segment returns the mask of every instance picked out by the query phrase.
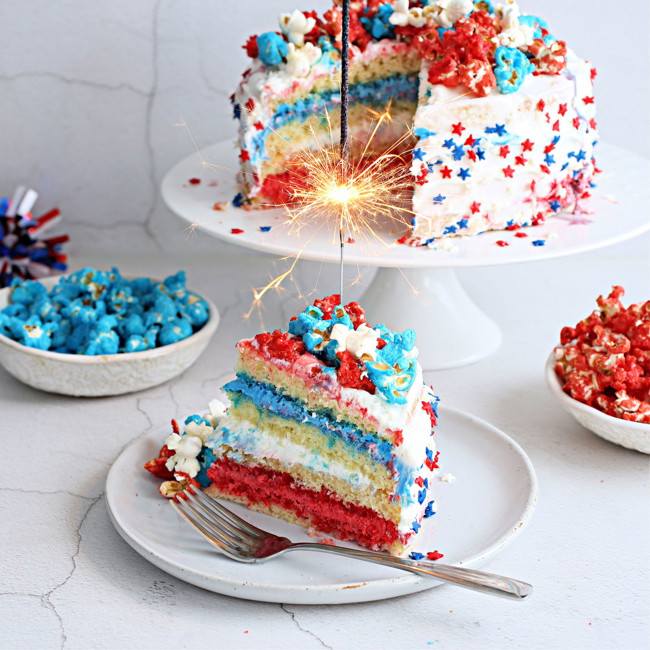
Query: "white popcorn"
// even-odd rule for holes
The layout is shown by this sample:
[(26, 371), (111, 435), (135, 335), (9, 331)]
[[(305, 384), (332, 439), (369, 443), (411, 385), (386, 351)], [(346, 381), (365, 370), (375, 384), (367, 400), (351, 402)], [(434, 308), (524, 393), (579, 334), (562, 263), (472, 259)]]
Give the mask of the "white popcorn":
[(421, 8), (413, 8), (409, 9), (409, 0), (396, 0), (393, 4), (393, 12), (389, 18), (389, 22), (396, 26), (404, 26), (409, 25), (415, 27), (421, 27), (428, 21)]
[(432, 15), (438, 25), (444, 28), (448, 28), (452, 27), (455, 21), (467, 15), (474, 7), (473, 0), (435, 0), (425, 8), (423, 13), (425, 17)]
[(213, 429), (217, 427), (222, 417), (225, 415), (227, 408), (219, 399), (214, 399), (209, 402), (210, 413), (204, 414), (203, 418), (208, 421), (209, 421)]
[(304, 44), (304, 36), (314, 28), (315, 24), (315, 19), (307, 16), (302, 12), (298, 10), (294, 10), (293, 14), (281, 14), (279, 21), (281, 30), (287, 37), (291, 43), (299, 47)]
[(365, 324), (361, 324), (356, 330), (350, 330), (347, 337), (346, 344), (346, 348), (355, 358), (360, 359), (365, 355), (375, 361), (377, 350), (377, 342), (380, 336), (380, 332), (372, 328)]
[(313, 64), (320, 58), (322, 53), (320, 48), (309, 42), (302, 47), (297, 47), (293, 43), (289, 43), (287, 57), (287, 71), (293, 77), (303, 77), (308, 75)]
[(176, 454), (168, 458), (165, 464), (169, 471), (182, 472), (186, 473), (191, 477), (196, 476), (200, 470), (200, 464), (197, 459), (203, 446), (203, 442), (201, 438), (193, 435), (180, 435), (173, 432), (165, 441), (166, 446), (170, 449), (176, 451)]
[(534, 28), (528, 25), (521, 25), (518, 18), (520, 14), (517, 4), (510, 4), (501, 8), (502, 19), (501, 19), (503, 30), (492, 40), (499, 46), (519, 48), (532, 44), (533, 40)]
[(184, 431), (187, 436), (196, 437), (200, 439), (204, 443), (207, 439), (209, 435), (213, 432), (214, 427), (211, 426), (204, 423), (197, 423), (191, 420), (185, 427)]

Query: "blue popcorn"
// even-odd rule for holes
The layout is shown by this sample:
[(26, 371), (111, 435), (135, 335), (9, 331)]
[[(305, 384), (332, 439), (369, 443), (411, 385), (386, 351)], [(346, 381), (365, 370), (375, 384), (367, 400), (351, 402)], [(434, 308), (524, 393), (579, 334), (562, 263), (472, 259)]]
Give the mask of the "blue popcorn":
[(185, 314), (194, 327), (200, 327), (207, 322), (209, 315), (209, 310), (207, 302), (197, 296), (190, 295), (185, 306)]
[(375, 40), (379, 40), (385, 38), (395, 38), (395, 26), (390, 23), (390, 17), (395, 12), (390, 2), (379, 6), (378, 10), (372, 18), (365, 16), (361, 17), (360, 21), (367, 32), (371, 34)]
[(284, 39), (276, 33), (272, 32), (267, 32), (258, 36), (256, 40), (258, 48), (258, 58), (267, 66), (276, 66), (281, 64), (288, 53), (288, 46)]
[(534, 71), (535, 67), (524, 53), (518, 49), (501, 46), (496, 49), (495, 58), (497, 64), (494, 71), (498, 87), (501, 93), (507, 94), (517, 91), (522, 84), (526, 76)]
[(149, 350), (150, 348), (143, 336), (137, 335), (133, 335), (129, 336), (125, 343), (124, 348), (124, 352), (137, 352)]
[(50, 323), (44, 323), (36, 316), (32, 316), (22, 324), (22, 336), (19, 342), (26, 346), (42, 350), (49, 349), (51, 341), (51, 335), (54, 325)]
[(191, 324), (188, 319), (184, 317), (175, 318), (163, 326), (160, 331), (158, 339), (161, 345), (168, 345), (179, 341), (191, 335), (193, 330)]

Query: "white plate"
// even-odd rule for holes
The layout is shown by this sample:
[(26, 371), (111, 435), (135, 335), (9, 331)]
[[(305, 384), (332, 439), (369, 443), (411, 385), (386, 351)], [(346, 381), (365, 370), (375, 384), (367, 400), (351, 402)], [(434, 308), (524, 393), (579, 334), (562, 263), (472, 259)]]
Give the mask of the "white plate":
[[(141, 555), (163, 570), (187, 582), (215, 592), (245, 599), (298, 604), (329, 604), (371, 601), (422, 591), (443, 583), (405, 572), (325, 554), (297, 551), (263, 564), (253, 565), (239, 563), (222, 556), (181, 520), (157, 490), (160, 481), (143, 470), (143, 463), (156, 456), (169, 430), (158, 430), (136, 440), (118, 457), (108, 475), (106, 489), (108, 509), (113, 523), (120, 534)], [(500, 550), (528, 521), (536, 503), (537, 481), (530, 461), (520, 446), (502, 432), (486, 422), (456, 409), (442, 408), (436, 438), (440, 451), (441, 473), (452, 473), (457, 480), (447, 483), (435, 480), (433, 488), (438, 514), (426, 520), (413, 550), (443, 552), (445, 564), (476, 566)], [(311, 540), (300, 527), (230, 504), (232, 508), (258, 525), (295, 540)], [(495, 566), (493, 571), (507, 575), (507, 567)], [(512, 576), (524, 580), (529, 576)]]
[[(650, 163), (640, 156), (607, 143), (598, 143), (598, 166), (605, 171), (596, 177), (597, 185), (587, 206), (591, 213), (580, 218), (560, 213), (549, 218), (544, 225), (525, 229), (529, 238), (518, 239), (513, 231), (486, 232), (479, 236), (446, 238), (451, 250), (419, 248), (391, 244), (403, 233), (390, 223), (376, 224), (373, 229), (384, 243), (373, 240), (364, 245), (360, 242), (345, 246), (346, 263), (385, 267), (416, 268), (438, 267), (445, 268), (485, 266), (544, 260), (584, 252), (623, 241), (650, 229), (647, 213), (649, 194), (647, 179), (650, 173)], [(234, 207), (230, 202), (238, 191), (236, 183), (237, 153), (231, 140), (211, 146), (182, 160), (166, 174), (161, 187), (163, 199), (171, 210), (191, 224), (218, 238), (253, 249), (284, 256), (300, 254), (301, 258), (326, 262), (339, 262), (338, 233), (334, 224), (329, 228), (318, 221), (301, 229), (299, 235), (291, 234), (285, 223), (287, 218), (284, 209), (243, 209)], [(214, 211), (215, 202), (229, 202), (223, 211)], [(544, 246), (532, 246), (532, 240), (545, 240)], [(496, 246), (498, 240), (507, 241), (508, 247)], [(260, 226), (272, 226), (269, 232), (260, 232)], [(191, 178), (201, 179), (199, 184), (188, 183)], [(242, 229), (243, 233), (231, 234), (233, 228)]]

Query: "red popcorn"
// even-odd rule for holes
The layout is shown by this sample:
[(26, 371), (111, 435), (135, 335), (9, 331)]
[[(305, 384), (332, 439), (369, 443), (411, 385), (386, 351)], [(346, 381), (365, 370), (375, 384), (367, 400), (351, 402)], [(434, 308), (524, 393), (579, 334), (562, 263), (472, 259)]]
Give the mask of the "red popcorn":
[(254, 59), (258, 57), (259, 52), (258, 51), (257, 39), (257, 35), (251, 35), (243, 47), (249, 57)]
[(636, 422), (650, 423), (650, 301), (624, 307), (619, 299), (625, 294), (621, 286), (615, 286), (607, 297), (600, 296), (597, 301), (599, 309), (573, 327), (563, 327), (560, 336), (561, 345), (555, 348), (555, 372), (564, 381), (563, 390), (573, 398), (615, 417)]
[(353, 357), (348, 350), (336, 353), (341, 363), (338, 369), (337, 374), (338, 381), (341, 386), (363, 390), (371, 394), (375, 393), (376, 387), (366, 374), (365, 368)]
[(558, 74), (564, 70), (566, 66), (566, 59), (567, 49), (565, 41), (554, 41), (547, 45), (541, 37), (534, 40), (528, 49), (533, 56), (532, 62), (536, 68), (535, 74)]
[(164, 444), (160, 450), (157, 458), (151, 460), (144, 464), (144, 468), (158, 478), (167, 479), (173, 478), (173, 472), (166, 468), (166, 461), (176, 453), (172, 450), (171, 450)]

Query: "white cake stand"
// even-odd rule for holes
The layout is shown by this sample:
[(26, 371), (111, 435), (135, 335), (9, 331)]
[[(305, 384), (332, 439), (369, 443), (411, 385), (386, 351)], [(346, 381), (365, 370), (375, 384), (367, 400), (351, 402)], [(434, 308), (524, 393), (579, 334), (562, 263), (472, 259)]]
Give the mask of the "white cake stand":
[[(411, 327), (417, 331), (421, 365), (428, 370), (456, 367), (477, 361), (497, 350), (501, 340), (501, 330), (471, 299), (460, 284), (454, 269), (541, 261), (588, 251), (627, 240), (650, 229), (648, 183), (650, 163), (637, 155), (610, 145), (599, 144), (598, 164), (605, 172), (599, 175), (589, 206), (593, 214), (581, 215), (558, 214), (547, 220), (546, 224), (521, 231), (491, 232), (474, 237), (447, 238), (436, 241), (437, 248), (413, 248), (393, 243), (401, 234), (394, 224), (380, 224), (377, 230), (385, 243), (349, 244), (345, 250), (346, 265), (380, 267), (362, 299), (370, 323), (382, 322), (398, 332)], [(249, 248), (282, 256), (300, 254), (301, 259), (338, 263), (339, 251), (335, 226), (322, 223), (304, 227), (298, 235), (289, 232), (284, 209), (237, 209), (230, 202), (237, 192), (236, 180), (237, 160), (233, 142), (227, 141), (216, 144), (181, 161), (167, 173), (162, 184), (162, 197), (172, 211), (200, 229), (216, 237)], [(516, 232), (526, 232), (527, 238), (515, 237)], [(497, 241), (506, 242), (507, 246), (498, 246)], [(267, 232), (259, 228), (272, 226)]]

